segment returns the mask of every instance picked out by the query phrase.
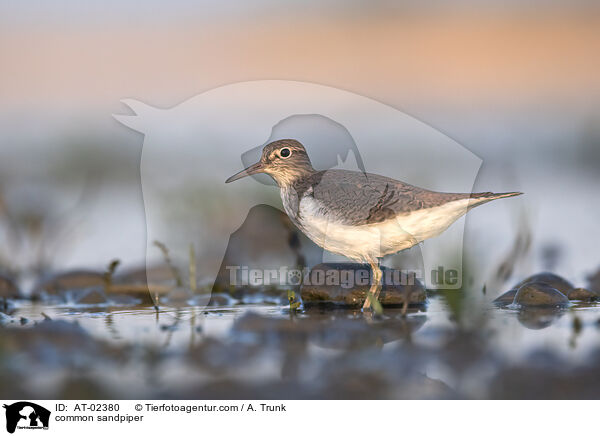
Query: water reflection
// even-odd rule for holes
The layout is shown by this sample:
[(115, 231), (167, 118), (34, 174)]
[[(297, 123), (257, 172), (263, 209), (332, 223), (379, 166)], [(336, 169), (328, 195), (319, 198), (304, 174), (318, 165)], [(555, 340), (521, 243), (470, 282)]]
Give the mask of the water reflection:
[(564, 315), (565, 311), (564, 309), (550, 308), (527, 308), (519, 311), (517, 317), (520, 324), (529, 329), (538, 330), (547, 328)]
[[(513, 392), (487, 391), (490, 377), (511, 377), (510, 367), (520, 364), (526, 374), (536, 362), (529, 360), (533, 348), (552, 356), (543, 362), (561, 362), (562, 371), (567, 371), (579, 362), (597, 358), (587, 357), (597, 349), (597, 303), (578, 304), (564, 311), (491, 309), (484, 325), (473, 328), (457, 328), (442, 300), (434, 295), (426, 308), (414, 309), (404, 318), (401, 309), (384, 309), (383, 315), (363, 314), (360, 310), (328, 309), (318, 306), (296, 313), (281, 305), (257, 304), (198, 308), (191, 306), (174, 308), (143, 305), (128, 307), (70, 307), (21, 301), (16, 303), (12, 313), (3, 315), (4, 331), (11, 333), (0, 336), (0, 351), (10, 350), (0, 362), (6, 375), (0, 378), (7, 392), (29, 395), (29, 387), (17, 383), (22, 374), (54, 368), (57, 375), (41, 389), (35, 376), (30, 381), (41, 397), (53, 397), (60, 393), (74, 399), (83, 392), (74, 385), (79, 382), (88, 397), (141, 397), (167, 394), (173, 398), (237, 398), (244, 395), (261, 398), (469, 398), (475, 390), (479, 396), (514, 396)], [(30, 320), (21, 326), (21, 317)]]

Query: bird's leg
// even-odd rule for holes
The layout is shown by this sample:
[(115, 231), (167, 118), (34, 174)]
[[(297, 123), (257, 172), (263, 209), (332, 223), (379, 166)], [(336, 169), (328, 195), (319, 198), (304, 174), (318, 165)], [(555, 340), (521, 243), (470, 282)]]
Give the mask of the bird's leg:
[(410, 291), (405, 293), (404, 296), (404, 300), (401, 313), (402, 317), (405, 317), (407, 313), (410, 302), (410, 299), (412, 295), (412, 290)]
[(368, 261), (371, 268), (373, 280), (364, 303), (363, 307), (363, 311), (368, 310), (371, 305), (371, 299), (367, 296), (371, 295), (376, 300), (378, 299), (382, 286), (382, 272), (379, 265), (379, 261)]
[(383, 283), (383, 274), (381, 269), (379, 259), (375, 264), (376, 269), (372, 270), (374, 271), (375, 280), (377, 284), (375, 293), (374, 298), (378, 301), (382, 289)]

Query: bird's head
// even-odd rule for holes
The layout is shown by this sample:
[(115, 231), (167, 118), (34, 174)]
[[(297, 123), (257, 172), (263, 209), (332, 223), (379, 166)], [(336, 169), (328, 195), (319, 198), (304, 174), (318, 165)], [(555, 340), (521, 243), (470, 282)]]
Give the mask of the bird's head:
[(270, 142), (263, 148), (260, 160), (256, 163), (230, 177), (225, 181), (228, 183), (250, 175), (261, 173), (269, 174), (277, 183), (280, 187), (289, 185), (298, 179), (314, 172), (313, 168), (307, 153), (303, 145), (298, 141), (291, 139), (284, 139)]

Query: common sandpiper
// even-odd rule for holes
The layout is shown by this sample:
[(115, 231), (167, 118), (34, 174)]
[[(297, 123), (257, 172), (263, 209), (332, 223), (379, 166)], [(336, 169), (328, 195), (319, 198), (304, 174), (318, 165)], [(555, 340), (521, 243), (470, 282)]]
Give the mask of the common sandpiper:
[(522, 192), (492, 193), (448, 193), (431, 191), (380, 175), (346, 170), (315, 170), (303, 145), (295, 139), (283, 139), (269, 143), (264, 147), (259, 161), (227, 179), (226, 184), (256, 173), (265, 173), (271, 176), (279, 187), (284, 209), (293, 223), (314, 242), (324, 249), (370, 266), (373, 278), (369, 293), (372, 297), (365, 300), (362, 311), (370, 309), (372, 299), (377, 299), (382, 286), (382, 273), (379, 263), (383, 257), (409, 248), (427, 239), (437, 236), (472, 208), (493, 200), (520, 195)]

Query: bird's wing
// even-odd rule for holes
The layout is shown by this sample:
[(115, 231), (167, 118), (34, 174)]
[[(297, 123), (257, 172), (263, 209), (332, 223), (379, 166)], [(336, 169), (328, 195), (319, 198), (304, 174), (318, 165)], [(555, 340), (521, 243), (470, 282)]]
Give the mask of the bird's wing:
[(469, 198), (470, 194), (458, 194), (434, 192), (379, 175), (373, 174), (342, 170), (330, 170), (317, 173), (311, 177), (303, 188), (303, 192), (299, 192), (299, 199), (304, 195), (312, 195), (327, 212), (328, 218), (349, 225), (356, 225), (369, 224), (381, 222), (401, 214), (406, 214), (417, 210), (439, 206), (448, 202), (465, 198)]

